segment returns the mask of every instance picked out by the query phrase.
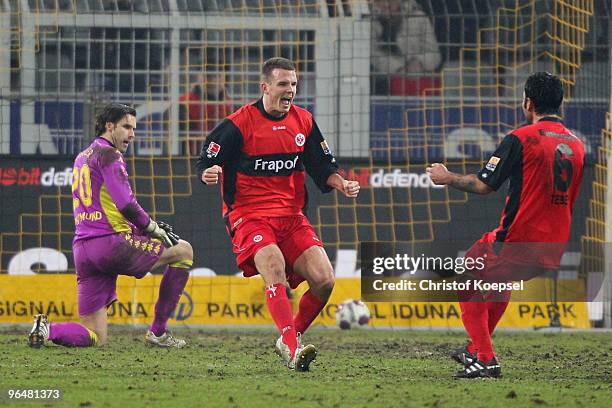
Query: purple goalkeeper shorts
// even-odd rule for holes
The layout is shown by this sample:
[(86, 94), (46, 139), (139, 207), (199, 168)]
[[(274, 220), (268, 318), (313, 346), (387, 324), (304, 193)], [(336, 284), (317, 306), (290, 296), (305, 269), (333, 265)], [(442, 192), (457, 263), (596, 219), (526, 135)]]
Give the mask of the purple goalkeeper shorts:
[(116, 287), (117, 275), (133, 276), (139, 279), (145, 276), (159, 259), (165, 248), (160, 242), (147, 236), (121, 233), (91, 239), (76, 241), (73, 245), (73, 252), (77, 277), (79, 315), (84, 316), (106, 307), (117, 300)]

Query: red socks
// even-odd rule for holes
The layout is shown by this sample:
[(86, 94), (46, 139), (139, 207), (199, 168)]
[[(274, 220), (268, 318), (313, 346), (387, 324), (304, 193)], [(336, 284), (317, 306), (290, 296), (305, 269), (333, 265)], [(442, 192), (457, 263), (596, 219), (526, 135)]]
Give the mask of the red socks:
[(506, 302), (486, 302), (488, 311), (488, 326), (490, 335), (492, 335), (497, 325), (504, 313), (507, 307), (509, 302), (505, 301)]
[(494, 356), (492, 344), (488, 326), (488, 315), (487, 304), (484, 302), (471, 302), (460, 302), (460, 306), (462, 311), (462, 318), (463, 324), (471, 340), (473, 347), (478, 351), (477, 355), (479, 360), (485, 362), (489, 362)]
[(497, 295), (496, 298), (497, 301), (493, 302), (486, 302), (488, 305), (488, 321), (489, 333), (492, 335), (498, 323), (505, 312), (509, 303), (511, 295), (511, 291), (505, 291), (502, 293)]
[(300, 333), (304, 333), (316, 318), (326, 304), (315, 296), (310, 289), (302, 297), (300, 300), (298, 311), (294, 319), (296, 332)]
[(297, 333), (304, 333), (322, 310), (325, 305), (325, 303), (319, 299), (309, 290), (304, 294), (300, 300), (298, 311), (293, 319), (291, 305), (287, 296), (285, 286), (280, 283), (266, 287), (265, 291), (268, 308), (272, 317), (276, 324), (283, 338), (284, 342), (289, 348), (293, 356), (297, 347)]
[[(465, 301), (459, 302), (462, 312), (462, 320), (465, 328), (471, 340), (467, 347), (469, 352), (477, 353), (479, 361), (488, 362), (495, 356), (492, 345), (491, 336), (504, 313), (508, 305), (511, 293), (511, 291), (506, 291), (499, 296), (498, 301)], [(464, 294), (463, 299), (470, 298)]]
[(266, 287), (265, 294), (269, 311), (281, 334), (284, 342), (289, 348), (292, 356), (294, 355), (297, 348), (297, 335), (293, 319), (291, 305), (288, 299), (285, 286), (281, 283), (277, 283)]

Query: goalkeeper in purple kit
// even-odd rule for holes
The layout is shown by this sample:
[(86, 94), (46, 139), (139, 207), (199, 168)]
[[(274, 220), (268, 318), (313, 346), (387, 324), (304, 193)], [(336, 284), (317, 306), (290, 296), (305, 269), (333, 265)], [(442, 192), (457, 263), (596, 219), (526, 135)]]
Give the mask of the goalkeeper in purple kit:
[(135, 137), (136, 112), (133, 108), (117, 103), (111, 103), (105, 107), (96, 120), (96, 138), (86, 149), (79, 154), (74, 162), (72, 192), (75, 227), (73, 250), (77, 280), (80, 322), (49, 323), (45, 315), (37, 315), (27, 343), (32, 347), (41, 347), (47, 340), (59, 345), (84, 347), (105, 344), (107, 340), (107, 307), (117, 300), (116, 283), (118, 275), (132, 276), (139, 279), (158, 267), (165, 267), (155, 311), (154, 320), (144, 339), (148, 345), (182, 348), (187, 342), (176, 338), (166, 331), (166, 324), (180, 297), (189, 277), (189, 270), (193, 262), (193, 251), (191, 245), (177, 236), (169, 225), (155, 222), (139, 205), (131, 189), (123, 155)]

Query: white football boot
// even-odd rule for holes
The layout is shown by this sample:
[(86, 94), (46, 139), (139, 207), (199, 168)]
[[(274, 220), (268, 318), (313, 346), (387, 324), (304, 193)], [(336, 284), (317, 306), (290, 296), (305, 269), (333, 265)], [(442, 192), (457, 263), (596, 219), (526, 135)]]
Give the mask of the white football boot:
[(290, 361), (291, 359), (289, 347), (283, 342), (283, 339), (281, 335), (277, 340), (275, 346), (275, 350), (276, 354), (282, 358), (286, 363)]
[(275, 351), (284, 361), (289, 369), (297, 371), (308, 371), (311, 363), (315, 360), (317, 353), (316, 347), (311, 344), (304, 346), (301, 343), (301, 335), (298, 335), (297, 340), (298, 346), (292, 359), (289, 348), (283, 341), (282, 336), (278, 338), (275, 347)]
[(47, 341), (49, 336), (49, 322), (47, 316), (44, 314), (39, 314), (34, 317), (34, 324), (32, 328), (28, 337), (28, 345), (33, 348), (39, 348), (44, 345), (45, 341)]
[(149, 330), (145, 336), (145, 340), (148, 345), (161, 347), (164, 348), (183, 348), (187, 344), (185, 340), (175, 338), (170, 332), (166, 332), (160, 336), (156, 336), (153, 332)]

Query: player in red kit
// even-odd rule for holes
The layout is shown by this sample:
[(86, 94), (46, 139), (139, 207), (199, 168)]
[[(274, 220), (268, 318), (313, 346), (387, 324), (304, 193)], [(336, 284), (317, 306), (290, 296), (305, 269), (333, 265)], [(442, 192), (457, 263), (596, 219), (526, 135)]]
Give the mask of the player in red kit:
[[(333, 269), (321, 242), (303, 213), (307, 198), (305, 186), (305, 171), (324, 194), (336, 189), (352, 199), (358, 196), (359, 182), (346, 180), (337, 173), (338, 165), (312, 116), (308, 111), (293, 104), (297, 83), (296, 68), (292, 61), (282, 58), (272, 58), (263, 63), (261, 88), (262, 98), (251, 104), (245, 105), (222, 121), (208, 136), (196, 166), (202, 182), (208, 185), (217, 184), (220, 179), (222, 186), (223, 214), (239, 267), (247, 277), (261, 274), (266, 284), (265, 293), (269, 311), (281, 334), (276, 343), (276, 350), (290, 368), (299, 371), (307, 371), (317, 352), (313, 345), (301, 345), (301, 336), (322, 310), (332, 292), (334, 284)], [(286, 291), (286, 284), (294, 288), (305, 279), (309, 283), (309, 289), (300, 300), (298, 311), (294, 318)]]
[[(563, 88), (560, 80), (550, 73), (538, 72), (528, 78), (525, 85), (522, 106), (528, 124), (514, 130), (504, 138), (487, 163), (478, 174), (461, 175), (450, 172), (440, 163), (433, 164), (427, 170), (433, 182), (438, 185), (448, 185), (463, 191), (479, 194), (487, 194), (501, 187), (506, 179), (510, 179), (505, 208), (498, 228), (485, 234), (467, 253), (483, 254), (483, 248), (492, 248), (493, 243), (503, 243), (502, 248), (511, 248), (506, 252), (514, 255), (503, 257), (487, 251), (488, 256), (484, 274), (489, 281), (506, 281), (518, 279), (518, 271), (529, 271), (528, 277), (533, 277), (546, 270), (558, 268), (563, 251), (570, 235), (571, 213), (583, 178), (584, 144), (564, 125), (559, 115), (563, 96)], [(454, 352), (451, 357), (465, 365), (455, 376), (460, 378), (501, 377), (501, 369), (493, 350), (491, 335), (506, 309), (510, 296), (510, 290), (501, 294), (459, 293), (463, 324), (470, 338), (468, 345)]]

